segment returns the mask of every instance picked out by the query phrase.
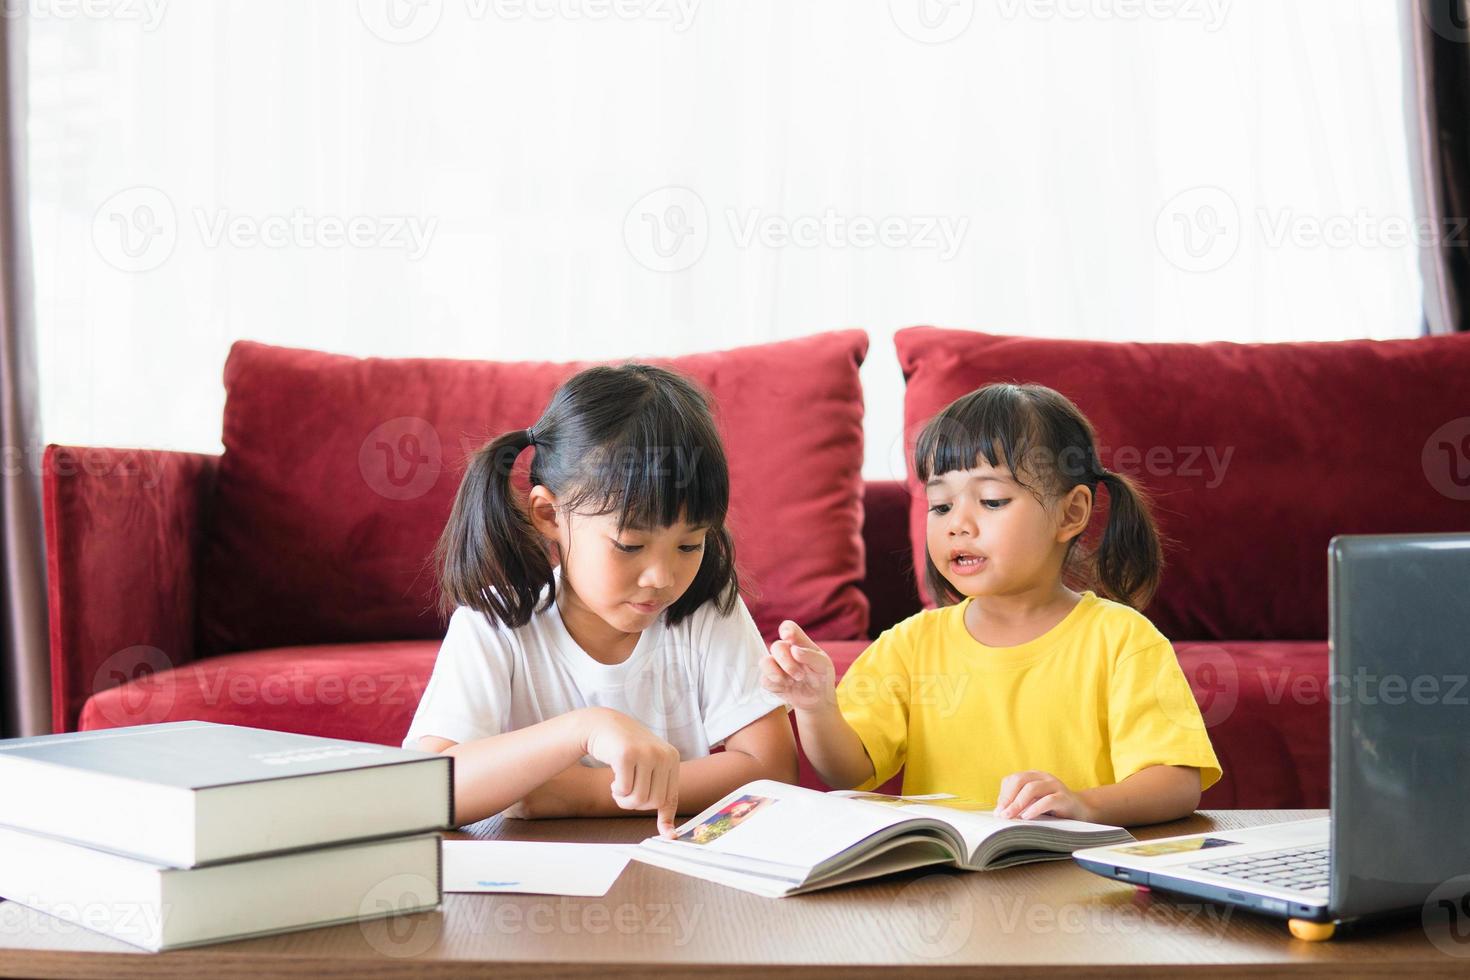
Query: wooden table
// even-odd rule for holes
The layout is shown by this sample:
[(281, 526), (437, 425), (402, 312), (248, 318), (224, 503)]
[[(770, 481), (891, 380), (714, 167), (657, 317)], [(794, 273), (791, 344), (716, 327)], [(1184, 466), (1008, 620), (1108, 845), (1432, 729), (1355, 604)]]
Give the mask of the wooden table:
[[(773, 901), (633, 862), (603, 898), (446, 894), (442, 910), (153, 955), (7, 902), (0, 904), (0, 977), (250, 977), (280, 975), (315, 978), (492, 976), (500, 980), (529, 976), (584, 977), (701, 975), (709, 978), (797, 976), (896, 977), (895, 969), (1011, 976), (1173, 975), (1187, 969), (1191, 975), (1470, 976), (1470, 940), (1457, 957), (1437, 947), (1417, 920), (1367, 928), (1327, 944), (1291, 939), (1283, 922), (1197, 901), (1145, 892), (1089, 874), (1070, 862), (1039, 864), (986, 873), (921, 871), (809, 895)], [(653, 832), (652, 821), (641, 818), (530, 822), (492, 818), (450, 838), (634, 842)], [(1135, 832), (1148, 838), (1322, 815), (1322, 811), (1214, 811)]]

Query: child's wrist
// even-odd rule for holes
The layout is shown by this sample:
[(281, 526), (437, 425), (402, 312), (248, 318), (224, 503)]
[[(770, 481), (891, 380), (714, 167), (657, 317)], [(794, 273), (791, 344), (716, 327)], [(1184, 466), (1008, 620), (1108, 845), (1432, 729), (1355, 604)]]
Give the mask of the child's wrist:
[(1106, 823), (1102, 818), (1105, 815), (1093, 796), (1094, 790), (1090, 789), (1078, 790), (1073, 794), (1083, 810), (1078, 819), (1084, 822), (1097, 823)]
[(571, 738), (580, 750), (580, 755), (590, 754), (589, 744), (595, 732), (603, 722), (610, 709), (599, 706), (591, 706), (570, 711), (561, 716), (566, 719), (571, 727)]
[(803, 716), (813, 721), (825, 722), (835, 718), (841, 718), (841, 713), (834, 691), (827, 694), (819, 700), (809, 705), (800, 706), (792, 705), (800, 720)]

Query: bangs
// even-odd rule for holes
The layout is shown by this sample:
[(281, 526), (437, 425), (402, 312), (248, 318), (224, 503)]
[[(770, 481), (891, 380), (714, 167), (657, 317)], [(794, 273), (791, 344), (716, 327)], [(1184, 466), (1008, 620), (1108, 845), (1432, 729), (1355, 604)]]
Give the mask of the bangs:
[(1041, 441), (1036, 410), (1022, 386), (997, 384), (985, 387), (955, 401), (926, 425), (915, 444), (913, 458), (914, 468), (921, 483), (949, 472), (970, 470), (984, 462), (995, 468), (1007, 468), (1018, 483), (1028, 487), (1021, 471), (1031, 471)]
[(639, 413), (612, 445), (590, 452), (578, 466), (570, 507), (577, 512), (595, 515), (617, 514), (619, 529), (648, 529), (673, 526), (682, 520), (692, 527), (722, 528), (729, 508), (729, 480), (723, 451), (713, 428), (676, 411), (660, 411)]

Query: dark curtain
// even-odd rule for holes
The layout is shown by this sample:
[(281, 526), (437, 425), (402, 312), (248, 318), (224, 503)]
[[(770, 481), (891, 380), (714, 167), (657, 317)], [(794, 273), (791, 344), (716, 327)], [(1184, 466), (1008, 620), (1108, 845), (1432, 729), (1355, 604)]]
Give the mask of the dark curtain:
[(1421, 255), (1426, 326), (1431, 334), (1470, 330), (1467, 306), (1470, 302), (1470, 136), (1470, 0), (1405, 0), (1405, 59), (1412, 170), (1419, 217), (1430, 228)]
[(23, 17), (0, 16), (0, 449), (0, 559), (3, 563), (3, 586), (0, 591), (0, 732), (5, 737), (50, 732), (46, 606), (40, 490), (37, 385), (25, 187), (25, 23)]

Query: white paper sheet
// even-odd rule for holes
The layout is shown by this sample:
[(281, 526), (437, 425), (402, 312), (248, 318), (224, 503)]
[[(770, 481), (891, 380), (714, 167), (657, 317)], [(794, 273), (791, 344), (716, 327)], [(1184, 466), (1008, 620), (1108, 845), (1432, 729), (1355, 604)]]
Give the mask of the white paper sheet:
[(443, 844), (443, 892), (516, 893), (596, 897), (605, 895), (629, 861), (627, 844), (601, 844), (458, 840), (445, 840)]

